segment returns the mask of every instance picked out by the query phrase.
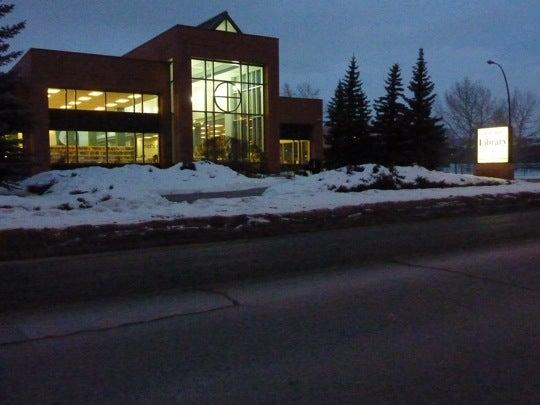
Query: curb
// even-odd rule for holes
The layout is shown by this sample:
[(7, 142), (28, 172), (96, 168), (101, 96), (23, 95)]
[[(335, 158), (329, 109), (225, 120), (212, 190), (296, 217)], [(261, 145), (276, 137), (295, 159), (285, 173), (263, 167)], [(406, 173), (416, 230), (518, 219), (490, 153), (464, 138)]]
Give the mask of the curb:
[(141, 249), (152, 247), (191, 244), (275, 236), (320, 230), (416, 221), (464, 215), (484, 215), (540, 208), (540, 193), (525, 192), (516, 194), (487, 195), (403, 202), (393, 202), (343, 207), (287, 214), (220, 216), (155, 221), (126, 225), (87, 225), (56, 229), (20, 229), (0, 231), (0, 261), (19, 260), (59, 256), (67, 256), (120, 250)]

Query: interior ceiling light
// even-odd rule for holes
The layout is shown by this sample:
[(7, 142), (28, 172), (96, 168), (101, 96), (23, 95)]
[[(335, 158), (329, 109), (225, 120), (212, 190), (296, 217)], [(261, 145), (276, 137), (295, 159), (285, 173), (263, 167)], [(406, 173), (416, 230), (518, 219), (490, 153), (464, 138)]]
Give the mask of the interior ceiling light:
[(108, 103), (107, 102), (106, 107), (114, 107), (118, 105), (115, 103)]
[(91, 100), (91, 97), (86, 96), (82, 96), (77, 99), (81, 101), (86, 101)]
[(89, 91), (89, 96), (95, 97), (99, 96), (103, 94), (103, 92), (97, 91), (91, 91), (90, 93)]
[(124, 98), (120, 98), (116, 100), (116, 103), (121, 103), (121, 104), (129, 102), (129, 99)]
[(135, 94), (133, 95), (129, 95), (128, 98), (131, 99), (138, 99), (142, 97), (140, 94)]
[(105, 109), (105, 107), (101, 106), (94, 108), (95, 111), (104, 111)]
[(48, 88), (47, 92), (49, 93), (47, 94), (56, 94), (60, 92), (62, 90), (53, 88)]

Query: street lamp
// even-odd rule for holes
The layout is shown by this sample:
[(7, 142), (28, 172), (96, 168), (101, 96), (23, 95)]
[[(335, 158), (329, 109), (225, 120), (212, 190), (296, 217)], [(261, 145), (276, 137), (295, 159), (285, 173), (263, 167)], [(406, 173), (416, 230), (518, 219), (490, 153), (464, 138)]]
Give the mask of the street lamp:
[(495, 65), (499, 67), (502, 73), (505, 82), (507, 95), (508, 109), (508, 126), (510, 142), (509, 149), (511, 156), (510, 161), (512, 161), (513, 157), (513, 138), (512, 133), (513, 135), (511, 120), (511, 101), (509, 88), (507, 78), (504, 70), (502, 66), (498, 63), (492, 60), (487, 60), (487, 64), (491, 65)]

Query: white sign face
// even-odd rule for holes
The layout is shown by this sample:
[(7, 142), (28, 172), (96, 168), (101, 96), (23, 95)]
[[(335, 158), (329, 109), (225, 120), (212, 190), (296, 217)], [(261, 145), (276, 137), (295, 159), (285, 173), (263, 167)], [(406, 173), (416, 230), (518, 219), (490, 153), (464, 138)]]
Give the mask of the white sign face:
[(478, 153), (477, 158), (477, 163), (507, 163), (509, 159), (509, 134), (508, 127), (495, 127), (493, 128), (482, 128), (478, 129), (477, 148)]

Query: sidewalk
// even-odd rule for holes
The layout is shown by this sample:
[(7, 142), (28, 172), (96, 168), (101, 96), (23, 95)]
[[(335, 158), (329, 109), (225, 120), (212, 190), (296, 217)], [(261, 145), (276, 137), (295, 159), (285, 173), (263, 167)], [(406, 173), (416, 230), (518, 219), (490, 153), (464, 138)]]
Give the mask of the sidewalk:
[(268, 187), (260, 187), (256, 188), (252, 188), (243, 190), (230, 191), (216, 192), (200, 192), (196, 193), (174, 194), (163, 195), (164, 198), (172, 202), (185, 202), (192, 203), (197, 200), (202, 199), (229, 198), (237, 198), (253, 196), (261, 196)]

